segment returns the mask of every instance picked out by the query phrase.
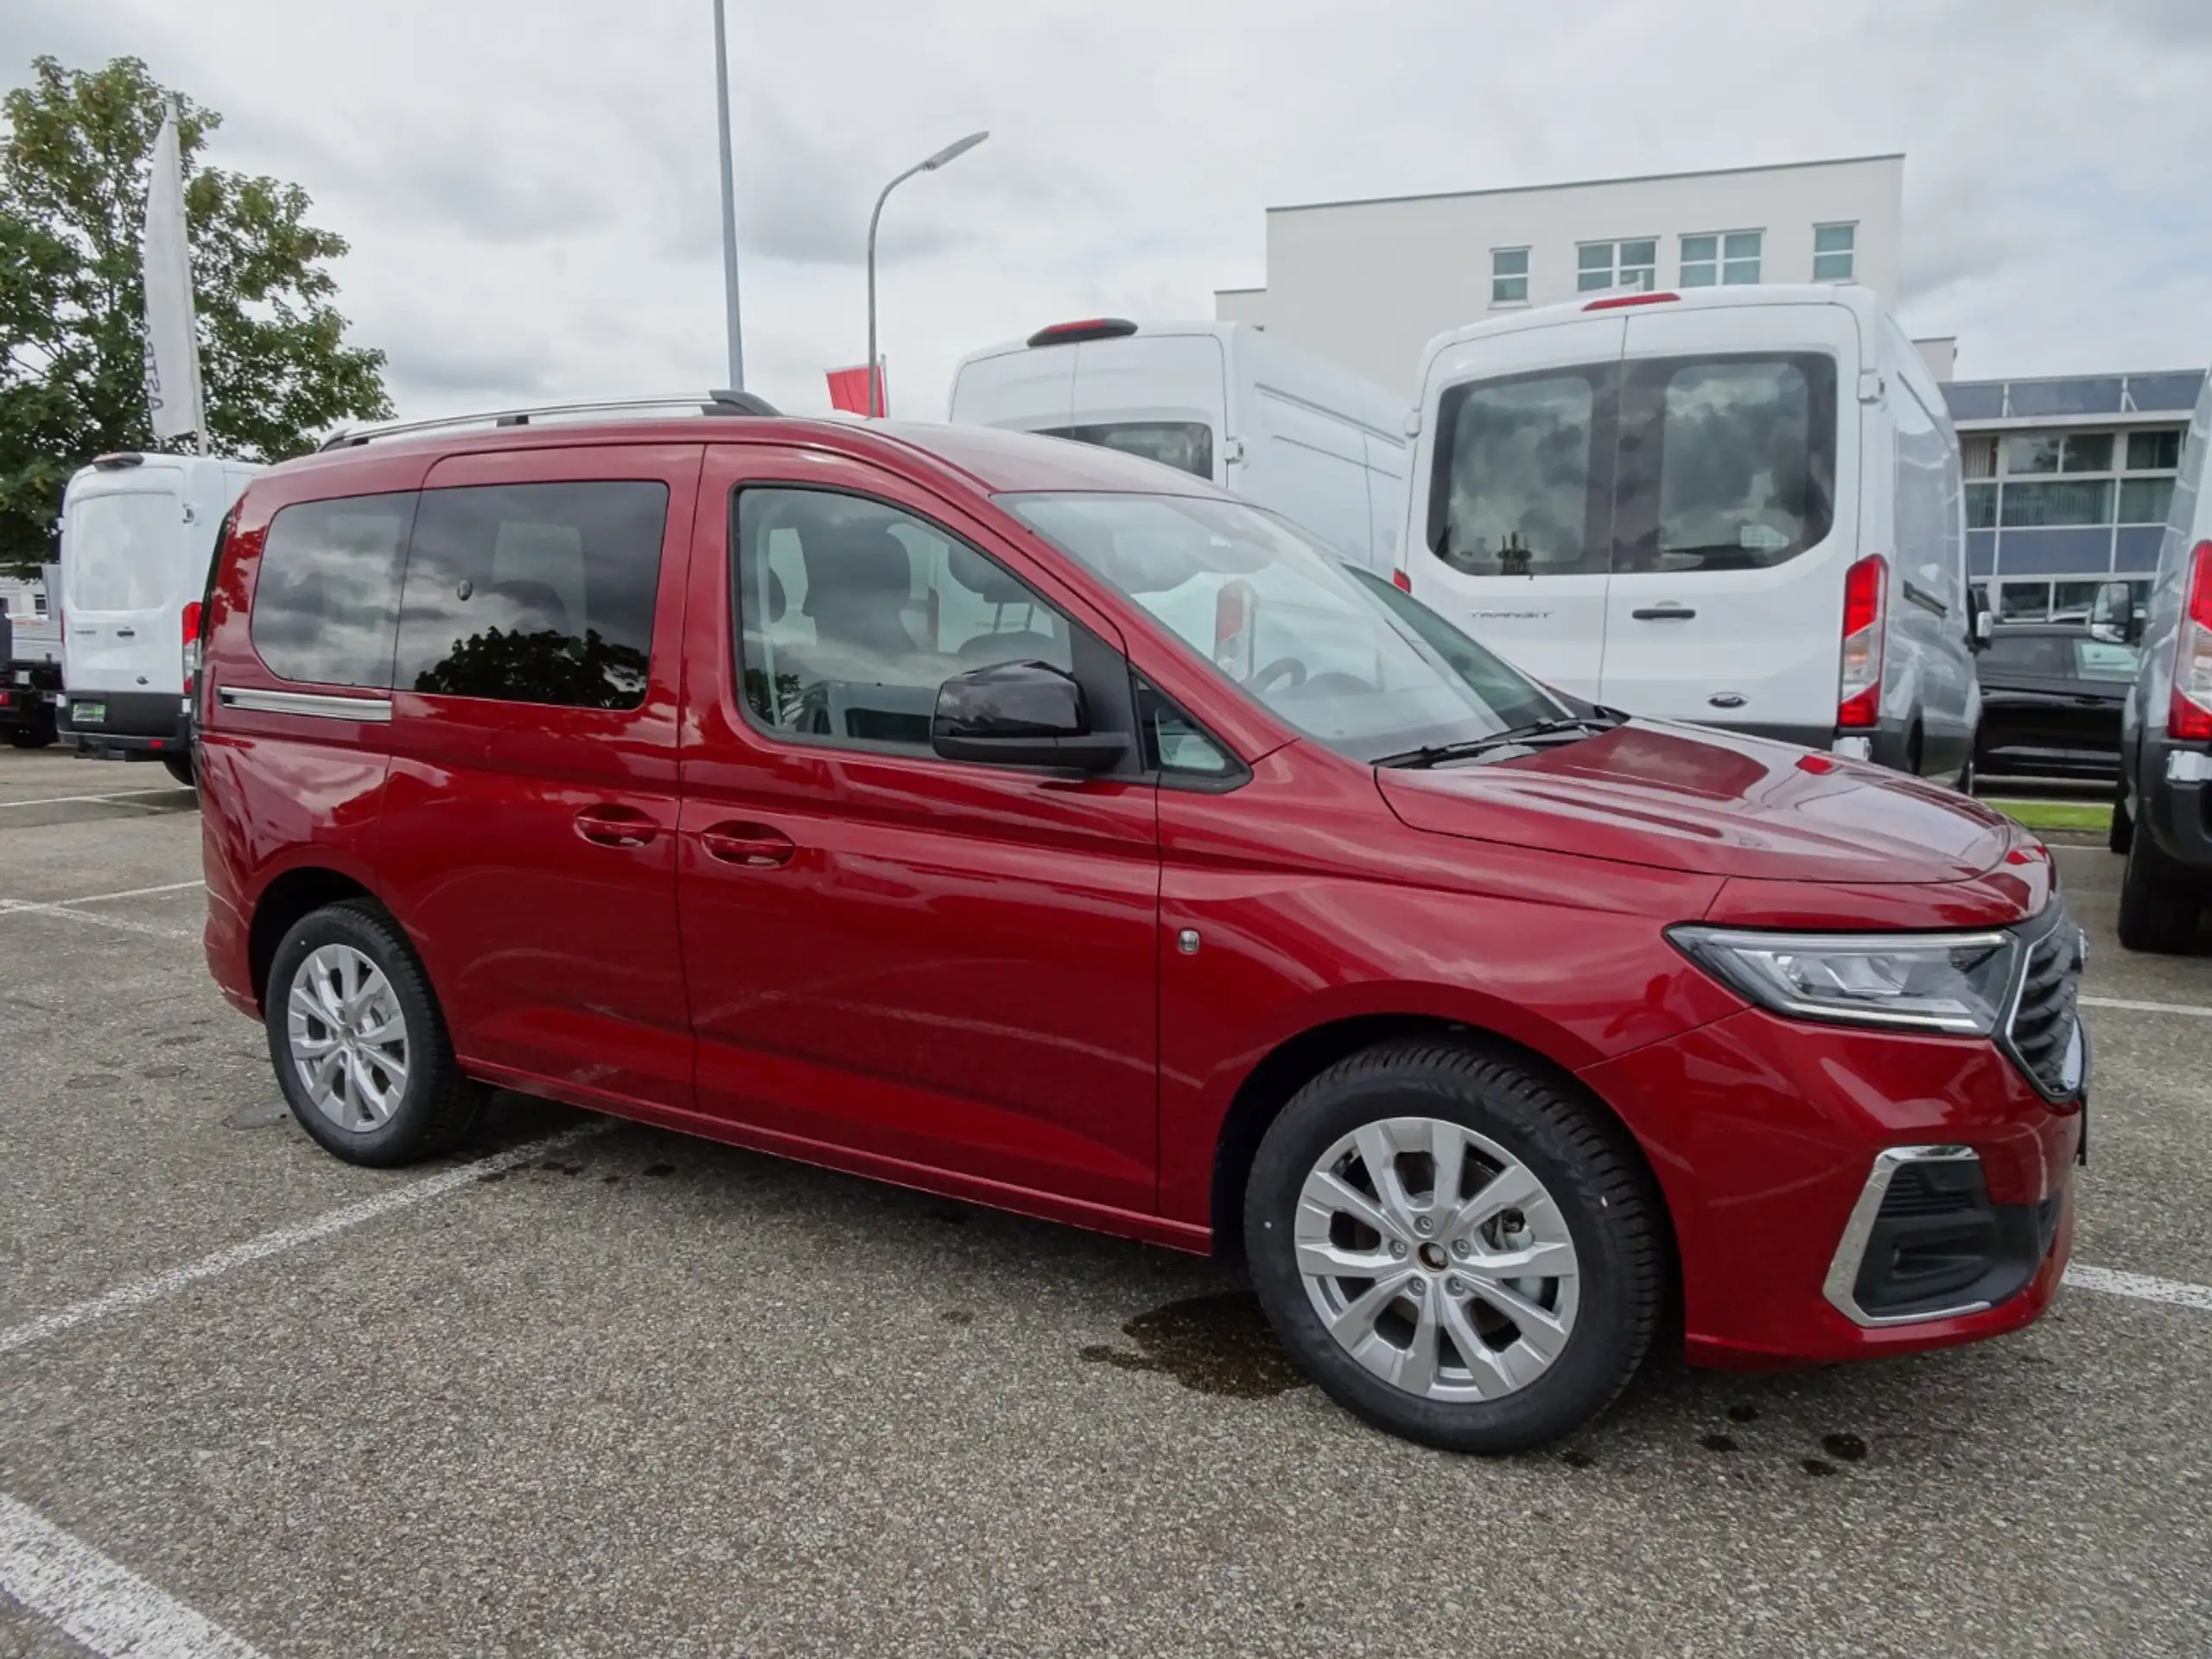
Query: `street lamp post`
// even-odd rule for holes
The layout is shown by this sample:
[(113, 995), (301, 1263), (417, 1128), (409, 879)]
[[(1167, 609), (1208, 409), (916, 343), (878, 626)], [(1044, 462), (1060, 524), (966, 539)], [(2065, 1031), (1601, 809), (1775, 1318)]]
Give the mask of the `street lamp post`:
[(889, 181), (877, 199), (870, 219), (867, 251), (868, 412), (872, 418), (881, 415), (880, 364), (877, 349), (875, 254), (878, 225), (886, 200), (897, 186), (922, 172), (937, 170), (987, 139), (988, 131), (977, 131), (956, 141)]
[(728, 371), (730, 389), (741, 391), (744, 388), (739, 290), (738, 256), (734, 216), (734, 194), (724, 0), (714, 0), (715, 67), (720, 136), (720, 156)]

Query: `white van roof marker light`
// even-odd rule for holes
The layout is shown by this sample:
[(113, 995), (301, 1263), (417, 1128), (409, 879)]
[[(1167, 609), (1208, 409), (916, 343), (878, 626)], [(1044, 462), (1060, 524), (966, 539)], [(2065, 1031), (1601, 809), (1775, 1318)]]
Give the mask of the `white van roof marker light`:
[(1029, 348), (1096, 340), (1125, 337), (1137, 333), (1138, 324), (1127, 319), (1103, 317), (1078, 320), (1050, 325), (1039, 330), (1027, 338), (1026, 344)]
[(1589, 302), (1581, 308), (1586, 312), (1676, 302), (1681, 298), (1680, 295), (1672, 291), (1656, 291), (1613, 296)]

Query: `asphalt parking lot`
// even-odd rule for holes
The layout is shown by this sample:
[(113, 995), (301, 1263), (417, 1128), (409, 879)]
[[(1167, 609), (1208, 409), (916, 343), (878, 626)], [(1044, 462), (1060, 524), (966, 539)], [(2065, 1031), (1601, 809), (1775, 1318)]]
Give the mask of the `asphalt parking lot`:
[(2212, 1644), (2212, 938), (2190, 960), (2129, 957), (2112, 937), (2119, 861), (2097, 848), (2058, 851), (2077, 914), (2091, 930), (2095, 1125), (2075, 1255), (2082, 1279), (2037, 1328), (1993, 1344), (1879, 1364), (1759, 1377), (1657, 1370), (1568, 1448), (1497, 1462), (1453, 1458), (1383, 1438), (1296, 1382), (1231, 1269), (510, 1097), (457, 1160), (388, 1174), (339, 1165), (281, 1115), (260, 1031), (222, 1003), (200, 957), (199, 817), (160, 771), (0, 751), (0, 1655), (935, 1653), (2204, 1653)]

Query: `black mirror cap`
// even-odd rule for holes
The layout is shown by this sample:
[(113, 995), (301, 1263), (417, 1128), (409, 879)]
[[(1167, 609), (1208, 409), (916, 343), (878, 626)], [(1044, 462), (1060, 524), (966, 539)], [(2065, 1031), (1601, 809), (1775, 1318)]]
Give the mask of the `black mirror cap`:
[(932, 751), (945, 759), (1092, 772), (1109, 770), (1127, 753), (1128, 743), (1123, 734), (1091, 734), (1082, 688), (1071, 676), (1046, 663), (1029, 661), (992, 664), (952, 677), (940, 686), (931, 726)]

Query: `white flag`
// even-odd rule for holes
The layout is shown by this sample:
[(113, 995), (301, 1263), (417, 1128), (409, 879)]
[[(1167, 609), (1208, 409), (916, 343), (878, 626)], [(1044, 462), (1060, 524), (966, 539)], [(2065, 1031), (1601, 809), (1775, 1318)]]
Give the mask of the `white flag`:
[(153, 156), (143, 250), (146, 329), (144, 372), (153, 431), (158, 440), (202, 432), (204, 416), (193, 301), (193, 287), (183, 200), (180, 143), (174, 103), (166, 111)]

